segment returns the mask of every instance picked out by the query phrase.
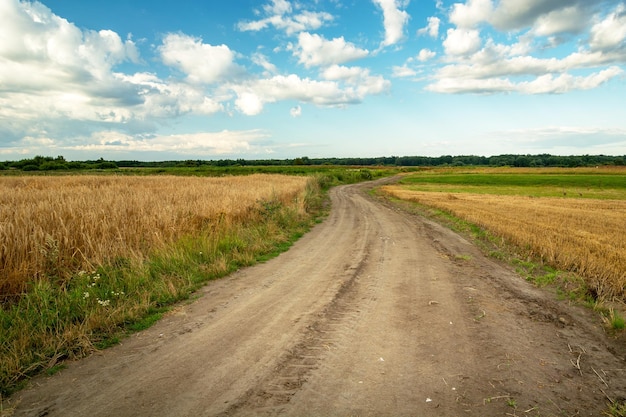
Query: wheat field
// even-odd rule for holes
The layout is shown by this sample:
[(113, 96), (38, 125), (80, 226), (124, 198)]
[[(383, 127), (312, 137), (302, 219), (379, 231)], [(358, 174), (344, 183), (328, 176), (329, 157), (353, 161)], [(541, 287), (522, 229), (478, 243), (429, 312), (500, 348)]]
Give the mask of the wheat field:
[(45, 177), (41, 176), (0, 177), (0, 295), (5, 297), (18, 295), (26, 290), (28, 283), (43, 279), (55, 281), (61, 285), (78, 271), (93, 271), (94, 267), (119, 258), (141, 260), (150, 252), (176, 240), (187, 234), (219, 224), (243, 222), (252, 216), (262, 215), (264, 208), (268, 210), (275, 204), (295, 204), (303, 207), (303, 197), (308, 179), (304, 177), (280, 175), (256, 174), (248, 176), (214, 178), (167, 176), (108, 176), (86, 175)]
[(525, 255), (536, 258), (559, 269), (574, 272), (584, 278), (588, 286), (601, 298), (626, 300), (626, 200), (602, 200), (575, 198), (559, 198), (460, 193), (440, 193), (409, 190), (401, 186), (384, 186), (383, 191), (392, 196), (450, 212), (455, 216), (477, 225), (525, 251)]

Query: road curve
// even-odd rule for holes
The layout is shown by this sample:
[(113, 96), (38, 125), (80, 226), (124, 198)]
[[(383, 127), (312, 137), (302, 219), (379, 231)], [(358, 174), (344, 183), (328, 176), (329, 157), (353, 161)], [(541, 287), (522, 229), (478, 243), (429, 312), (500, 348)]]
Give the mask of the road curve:
[(625, 355), (623, 343), (606, 337), (596, 317), (588, 311), (554, 300), (552, 295), (532, 287), (506, 267), (482, 255), (472, 244), (449, 230), (369, 196), (367, 192), (377, 182), (337, 187), (331, 191), (332, 209), (329, 217), (279, 257), (207, 284), (193, 303), (180, 305), (152, 328), (125, 339), (120, 345), (75, 362), (53, 377), (34, 378), (30, 386), (9, 400), (15, 416), (445, 416), (468, 415), (492, 416), (515, 415), (600, 415), (610, 398), (616, 400), (626, 392)]

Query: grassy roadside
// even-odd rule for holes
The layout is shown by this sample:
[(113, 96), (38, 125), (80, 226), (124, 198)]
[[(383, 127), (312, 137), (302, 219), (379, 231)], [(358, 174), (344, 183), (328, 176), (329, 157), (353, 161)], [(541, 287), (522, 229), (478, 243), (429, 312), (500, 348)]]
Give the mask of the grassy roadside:
[[(256, 206), (240, 221), (214, 222), (198, 232), (188, 233), (177, 239), (174, 243), (153, 251), (141, 262), (135, 262), (126, 257), (118, 256), (92, 269), (79, 271), (63, 281), (41, 279), (31, 282), (27, 291), (18, 298), (2, 304), (0, 312), (0, 400), (21, 389), (30, 377), (44, 372), (51, 374), (62, 368), (64, 359), (75, 359), (115, 344), (128, 334), (148, 327), (158, 320), (173, 304), (187, 299), (207, 281), (221, 277), (239, 268), (267, 260), (288, 249), (291, 244), (311, 228), (327, 209), (326, 198), (328, 188), (339, 181), (335, 176), (321, 175), (310, 176), (302, 200), (291, 203), (277, 200), (258, 201)], [(360, 172), (347, 179), (356, 181), (363, 179)]]

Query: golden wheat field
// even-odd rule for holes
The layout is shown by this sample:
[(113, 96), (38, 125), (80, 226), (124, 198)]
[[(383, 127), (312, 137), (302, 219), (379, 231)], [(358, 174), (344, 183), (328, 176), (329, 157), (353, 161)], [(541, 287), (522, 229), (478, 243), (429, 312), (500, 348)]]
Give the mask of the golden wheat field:
[(426, 192), (409, 190), (400, 186), (384, 186), (383, 190), (394, 197), (441, 209), (481, 227), (526, 251), (528, 255), (539, 258), (546, 263), (562, 270), (575, 272), (584, 278), (589, 286), (601, 297), (626, 300), (626, 224), (626, 200), (599, 200), (576, 198), (560, 198), (494, 195), (484, 194)]
[(241, 222), (254, 215), (259, 215), (264, 204), (268, 207), (275, 203), (301, 204), (303, 209), (303, 195), (308, 180), (304, 177), (280, 175), (257, 174), (248, 176), (212, 178), (201, 177), (157, 176), (146, 177), (124, 176), (108, 176), (0, 177), (0, 295), (18, 294), (24, 290), (27, 283), (39, 279), (56, 279), (62, 281), (81, 270), (90, 271), (97, 265), (113, 260), (117, 257), (140, 259), (150, 251), (172, 242), (188, 233), (208, 228), (215, 223)]

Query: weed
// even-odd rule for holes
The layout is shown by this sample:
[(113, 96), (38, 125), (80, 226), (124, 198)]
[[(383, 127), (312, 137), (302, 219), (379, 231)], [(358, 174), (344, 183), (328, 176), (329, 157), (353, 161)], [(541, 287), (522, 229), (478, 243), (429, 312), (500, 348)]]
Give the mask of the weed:
[(46, 370), (46, 374), (49, 376), (51, 376), (66, 368), (66, 365), (64, 364), (58, 364)]
[(618, 311), (611, 307), (605, 314), (605, 321), (610, 329), (614, 331), (620, 331), (625, 329), (626, 325), (625, 319), (621, 315)]
[(611, 402), (608, 406), (608, 410), (604, 413), (606, 416), (613, 417), (626, 417), (626, 401), (611, 401)]

